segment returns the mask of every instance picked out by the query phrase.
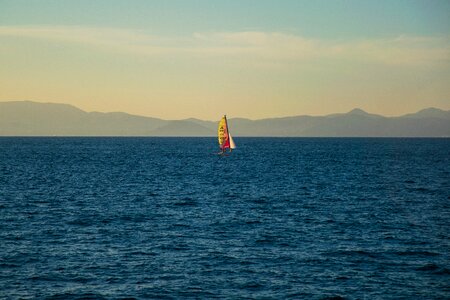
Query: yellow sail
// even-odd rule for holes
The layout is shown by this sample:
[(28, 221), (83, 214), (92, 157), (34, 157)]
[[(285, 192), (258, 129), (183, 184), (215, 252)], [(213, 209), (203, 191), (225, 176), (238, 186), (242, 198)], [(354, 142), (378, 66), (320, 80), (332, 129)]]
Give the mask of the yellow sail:
[(227, 125), (226, 116), (223, 116), (219, 123), (218, 130), (218, 141), (221, 148), (225, 148), (228, 143), (228, 132)]

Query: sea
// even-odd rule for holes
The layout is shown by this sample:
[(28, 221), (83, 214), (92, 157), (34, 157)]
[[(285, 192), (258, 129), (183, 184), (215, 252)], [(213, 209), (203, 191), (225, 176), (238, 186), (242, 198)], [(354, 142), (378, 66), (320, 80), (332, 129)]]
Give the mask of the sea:
[(219, 156), (217, 138), (93, 137), (2, 137), (0, 141), (0, 299), (450, 299), (450, 138), (234, 138), (238, 148), (225, 156)]

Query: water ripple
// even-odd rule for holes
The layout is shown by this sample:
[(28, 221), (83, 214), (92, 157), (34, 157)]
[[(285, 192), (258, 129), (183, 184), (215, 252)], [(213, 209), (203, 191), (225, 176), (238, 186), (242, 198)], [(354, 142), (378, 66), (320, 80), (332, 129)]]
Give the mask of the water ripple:
[(450, 139), (293, 139), (239, 138), (239, 150), (227, 157), (215, 157), (215, 138), (0, 138), (0, 298), (13, 299), (43, 298), (48, 299), (221, 299), (225, 298), (304, 299), (439, 299), (450, 298), (450, 218), (449, 191)]

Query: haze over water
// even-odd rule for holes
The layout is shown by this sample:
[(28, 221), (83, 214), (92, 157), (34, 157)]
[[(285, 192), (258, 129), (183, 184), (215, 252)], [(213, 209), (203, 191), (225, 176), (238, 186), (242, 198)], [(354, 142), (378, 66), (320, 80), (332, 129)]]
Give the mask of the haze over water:
[(216, 138), (0, 138), (0, 298), (35, 298), (78, 299), (82, 297), (99, 299), (138, 298), (282, 298), (325, 299), (335, 297), (349, 299), (441, 299), (449, 297), (450, 265), (450, 173), (450, 139), (392, 139), (234, 138), (239, 148), (227, 157), (217, 156)]

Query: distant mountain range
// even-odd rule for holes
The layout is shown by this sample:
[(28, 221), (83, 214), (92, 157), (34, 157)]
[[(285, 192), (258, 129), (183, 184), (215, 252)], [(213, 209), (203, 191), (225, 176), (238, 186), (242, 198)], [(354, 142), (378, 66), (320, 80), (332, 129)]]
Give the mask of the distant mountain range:
[[(217, 122), (194, 119), (176, 120), (166, 120), (155, 118), (132, 115), (120, 112), (107, 113), (93, 112), (86, 112), (68, 104), (41, 103), (29, 101), (12, 101), (8, 102), (0, 102), (0, 136), (215, 136), (217, 131)], [(450, 137), (450, 112), (434, 108), (428, 108), (415, 113), (397, 117), (387, 117), (368, 113), (360, 109), (355, 109), (347, 113), (322, 116), (299, 116), (253, 120), (241, 118), (232, 118), (228, 120), (233, 136), (244, 136), (303, 137)]]

